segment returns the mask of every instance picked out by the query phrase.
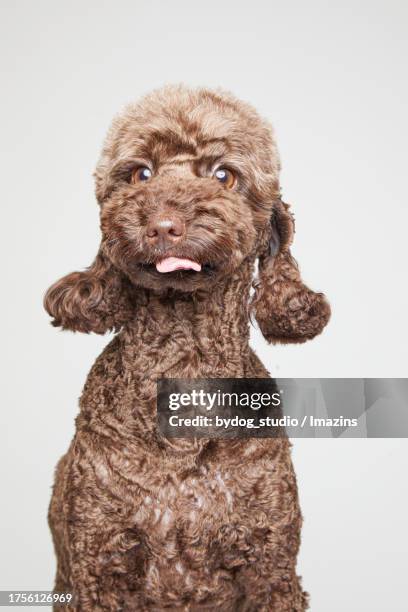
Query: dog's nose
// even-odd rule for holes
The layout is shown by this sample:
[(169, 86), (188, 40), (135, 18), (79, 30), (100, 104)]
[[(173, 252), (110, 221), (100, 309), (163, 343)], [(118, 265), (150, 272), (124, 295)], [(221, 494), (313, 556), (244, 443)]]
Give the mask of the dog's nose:
[(146, 230), (146, 238), (148, 243), (152, 245), (164, 247), (177, 243), (183, 238), (185, 231), (185, 225), (180, 218), (171, 216), (165, 216), (157, 218), (151, 219), (148, 224)]

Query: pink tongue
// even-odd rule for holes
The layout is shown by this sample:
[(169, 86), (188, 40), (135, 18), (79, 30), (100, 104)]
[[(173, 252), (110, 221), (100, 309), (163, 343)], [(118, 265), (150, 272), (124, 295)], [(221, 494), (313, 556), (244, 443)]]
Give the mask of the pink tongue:
[(157, 263), (156, 266), (157, 271), (161, 273), (165, 273), (172, 272), (176, 270), (193, 270), (198, 272), (201, 271), (201, 265), (198, 263), (188, 259), (179, 258), (175, 257), (168, 257)]

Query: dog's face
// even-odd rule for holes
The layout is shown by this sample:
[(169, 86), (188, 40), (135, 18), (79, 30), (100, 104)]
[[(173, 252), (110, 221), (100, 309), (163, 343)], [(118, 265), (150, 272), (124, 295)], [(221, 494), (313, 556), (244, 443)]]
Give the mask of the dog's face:
[(96, 172), (96, 193), (101, 206), (102, 248), (104, 255), (137, 285), (158, 290), (171, 287), (183, 291), (208, 287), (230, 276), (247, 256), (254, 255), (264, 231), (268, 225), (274, 200), (279, 196), (278, 176), (279, 162), (270, 127), (262, 121), (252, 108), (228, 95), (201, 90), (192, 91), (181, 88), (167, 88), (151, 95), (138, 104), (130, 107), (115, 120), (107, 138)]

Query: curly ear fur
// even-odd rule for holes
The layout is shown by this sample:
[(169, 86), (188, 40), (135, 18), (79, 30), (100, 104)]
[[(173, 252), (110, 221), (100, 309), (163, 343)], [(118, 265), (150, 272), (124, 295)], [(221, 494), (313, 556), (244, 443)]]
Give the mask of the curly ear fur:
[(75, 331), (87, 333), (92, 332), (103, 334), (109, 330), (117, 330), (127, 321), (131, 318), (133, 310), (131, 295), (131, 285), (124, 275), (111, 264), (103, 254), (99, 252), (93, 264), (86, 270), (82, 272), (74, 272), (60, 279), (49, 288), (44, 299), (44, 306), (49, 315), (53, 318), (52, 325)]
[(279, 200), (274, 207), (271, 223), (269, 244), (259, 259), (259, 277), (255, 287), (255, 293), (252, 305), (256, 319), (263, 334), (268, 342), (277, 343), (302, 343), (320, 334), (330, 318), (330, 307), (323, 293), (315, 293), (303, 284), (297, 263), (290, 253), (290, 246), (293, 240), (294, 232), (294, 220), (288, 205)]

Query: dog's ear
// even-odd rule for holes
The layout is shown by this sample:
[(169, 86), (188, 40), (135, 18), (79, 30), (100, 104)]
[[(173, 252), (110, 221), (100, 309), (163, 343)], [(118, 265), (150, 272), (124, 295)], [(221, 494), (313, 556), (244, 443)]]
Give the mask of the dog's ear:
[(117, 330), (131, 318), (134, 308), (132, 297), (132, 288), (130, 282), (118, 269), (114, 267), (104, 254), (100, 251), (92, 265), (86, 270), (82, 272), (74, 272), (60, 279), (49, 288), (44, 299), (44, 306), (49, 315), (53, 318), (52, 325), (75, 331), (87, 333), (92, 332), (103, 334), (110, 330)]
[(323, 293), (316, 293), (309, 289), (302, 281), (297, 263), (290, 253), (290, 247), (294, 234), (294, 220), (288, 205), (279, 200), (274, 205), (270, 224), (268, 242), (259, 258), (259, 277), (255, 284), (255, 291), (252, 307), (255, 317), (264, 336), (268, 342), (277, 343), (301, 343), (311, 339), (322, 332), (330, 317), (330, 307)]

